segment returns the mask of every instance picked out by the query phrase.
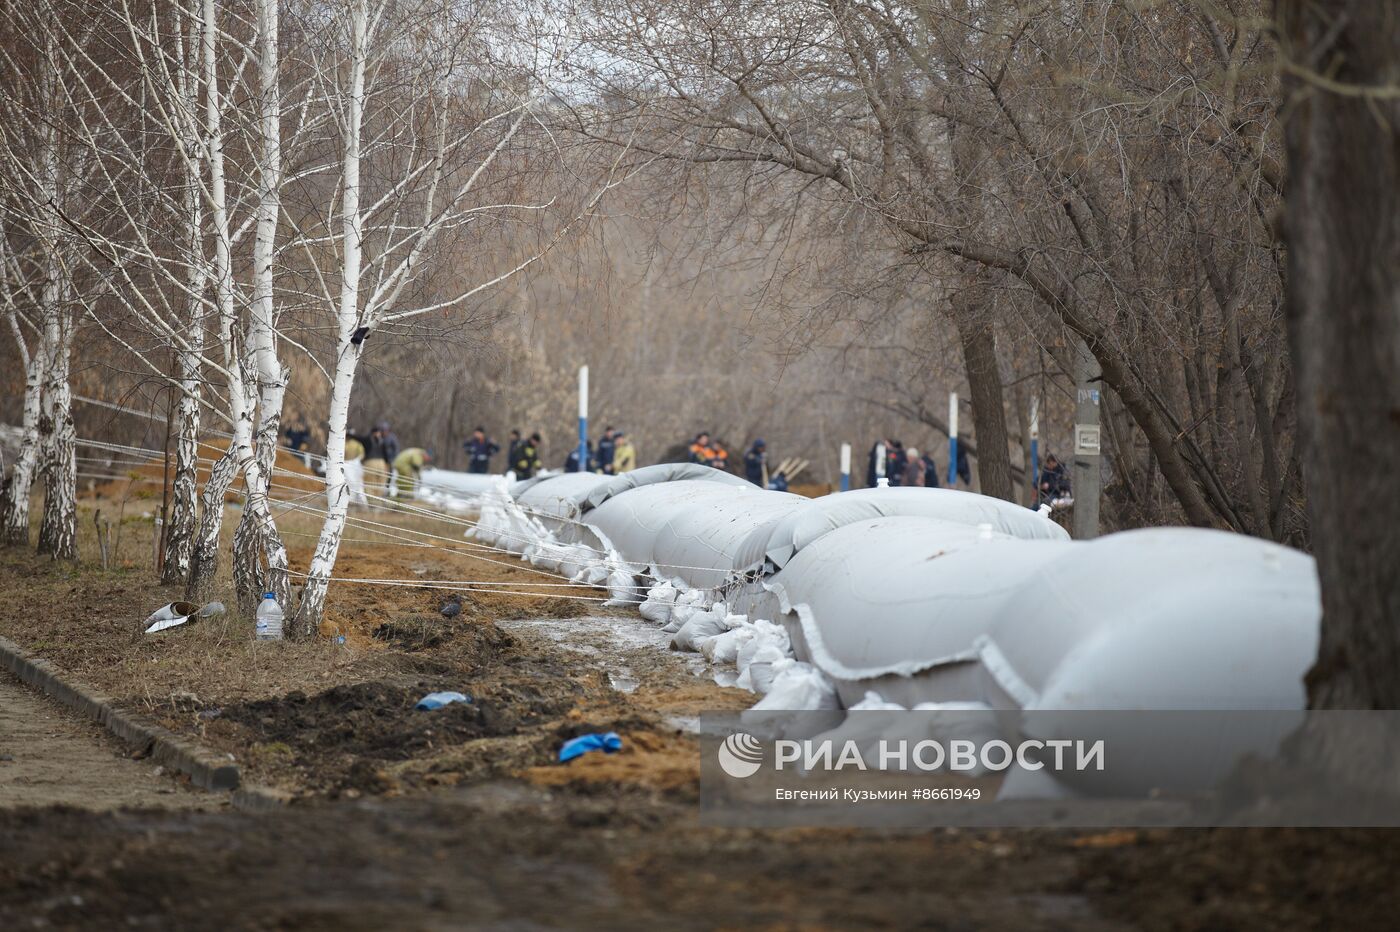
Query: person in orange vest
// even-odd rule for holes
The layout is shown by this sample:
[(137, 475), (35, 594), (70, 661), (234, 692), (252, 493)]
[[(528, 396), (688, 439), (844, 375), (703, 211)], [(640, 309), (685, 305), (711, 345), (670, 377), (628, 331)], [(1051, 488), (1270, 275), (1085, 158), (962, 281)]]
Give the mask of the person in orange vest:
[(710, 466), (717, 469), (726, 470), (728, 456), (726, 451), (717, 444), (712, 444), (709, 432), (702, 431), (696, 437), (690, 448), (690, 462)]

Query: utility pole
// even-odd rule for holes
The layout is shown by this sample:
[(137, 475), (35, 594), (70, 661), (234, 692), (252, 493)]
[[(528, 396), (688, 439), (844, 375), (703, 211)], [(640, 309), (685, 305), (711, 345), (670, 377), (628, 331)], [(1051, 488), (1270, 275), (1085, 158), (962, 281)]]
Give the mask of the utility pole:
[(588, 380), (589, 372), (587, 364), (579, 368), (578, 381), (578, 428), (579, 432), (578, 451), (578, 472), (588, 472), (588, 451), (587, 447), (588, 431), (587, 425), (588, 415)]
[(1074, 539), (1090, 539), (1098, 536), (1101, 476), (1100, 398), (1101, 373), (1099, 366), (1083, 342), (1077, 342), (1075, 363), (1076, 407), (1072, 476), (1073, 508), (1072, 535)]
[(958, 397), (956, 392), (951, 392), (949, 398), (949, 414), (948, 421), (949, 443), (948, 488), (955, 488), (957, 476), (958, 440)]
[(1031, 401), (1029, 429), (1030, 441), (1029, 445), (1031, 462), (1030, 503), (1031, 507), (1036, 507), (1039, 502), (1039, 478), (1040, 470), (1039, 447), (1039, 396), (1034, 396)]

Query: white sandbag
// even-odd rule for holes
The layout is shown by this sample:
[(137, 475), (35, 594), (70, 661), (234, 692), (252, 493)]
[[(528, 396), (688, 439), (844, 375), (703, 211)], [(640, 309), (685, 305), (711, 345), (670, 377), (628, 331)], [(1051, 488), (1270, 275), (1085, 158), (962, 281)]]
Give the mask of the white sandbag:
[(728, 616), (726, 607), (721, 603), (709, 609), (692, 614), (675, 633), (670, 642), (672, 649), (687, 651), (699, 651), (699, 640), (716, 636), (728, 630), (727, 620)]
[(700, 651), (700, 642), (724, 633), (729, 630), (724, 625), (724, 613), (711, 609), (706, 612), (697, 612), (671, 636), (671, 648), (677, 651)]
[(757, 651), (766, 645), (775, 648), (780, 656), (791, 656), (791, 647), (788, 635), (782, 626), (767, 620), (749, 621), (747, 626), (753, 633), (754, 637), (751, 642), (741, 647), (735, 661), (738, 668), (742, 670), (747, 667)]
[(700, 647), (700, 652), (712, 663), (736, 663), (740, 650), (755, 638), (756, 634), (754, 627), (746, 622), (742, 616), (731, 616), (726, 622), (728, 630), (703, 642)]
[[(909, 758), (885, 757), (879, 752), (882, 745), (912, 747), (924, 741), (934, 741), (946, 747), (954, 741), (970, 741), (978, 746), (1003, 737), (1003, 731), (994, 711), (984, 703), (967, 702), (940, 704), (928, 703), (915, 710), (908, 710), (898, 703), (887, 702), (872, 690), (858, 703), (852, 706), (842, 724), (815, 737), (813, 741), (830, 741), (838, 747), (849, 741), (859, 747), (862, 759), (883, 770), (929, 773)], [(958, 770), (960, 776), (979, 776), (989, 772), (978, 760), (976, 767)], [(946, 756), (937, 770), (949, 770)]]
[(608, 607), (615, 607), (627, 605), (636, 605), (644, 599), (644, 590), (639, 584), (638, 577), (620, 566), (620, 559), (613, 553), (608, 560), (613, 568), (607, 577), (605, 584), (609, 594), (609, 600), (603, 604)]
[(671, 610), (677, 597), (677, 589), (669, 582), (664, 581), (649, 589), (644, 600), (639, 608), (639, 613), (647, 620), (657, 624), (665, 624), (669, 622)]
[(756, 711), (809, 711), (834, 709), (838, 708), (835, 689), (828, 679), (818, 670), (809, 664), (796, 660), (786, 659), (773, 664), (774, 676), (767, 694), (752, 707)]
[(760, 694), (766, 694), (771, 688), (779, 665), (786, 661), (793, 659), (789, 653), (782, 650), (772, 642), (760, 642), (758, 646), (736, 680), (736, 686), (754, 691)]
[(576, 545), (563, 548), (559, 558), (558, 567), (559, 574), (573, 581), (586, 582), (585, 573), (586, 569), (596, 558), (596, 554), (582, 546)]
[(684, 589), (677, 596), (669, 614), (669, 618), (662, 630), (666, 632), (676, 632), (691, 619), (692, 615), (705, 610), (704, 597), (698, 590)]
[(867, 691), (863, 699), (858, 703), (849, 707), (849, 711), (906, 711), (906, 707), (897, 703), (886, 702), (877, 692)]

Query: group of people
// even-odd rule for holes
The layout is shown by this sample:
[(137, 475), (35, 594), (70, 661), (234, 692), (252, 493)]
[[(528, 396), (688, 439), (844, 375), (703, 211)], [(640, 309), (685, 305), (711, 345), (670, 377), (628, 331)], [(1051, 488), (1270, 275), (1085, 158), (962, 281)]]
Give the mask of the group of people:
[[(607, 425), (596, 446), (590, 438), (586, 443), (587, 471), (613, 475), (630, 471), (636, 468), (637, 458), (636, 450), (626, 432)], [(506, 463), (506, 471), (513, 471), (518, 479), (531, 478), (543, 468), (541, 435), (537, 430), (525, 438), (518, 429), (512, 429), (509, 435)], [(468, 458), (468, 470), (473, 473), (483, 474), (491, 472), (492, 459), (501, 449), (500, 445), (490, 438), (483, 427), (478, 426), (463, 446)], [(567, 472), (580, 472), (579, 448), (576, 444), (570, 449), (562, 469)]]
[[(367, 433), (350, 430), (346, 433), (343, 461), (352, 504), (368, 505), (370, 496), (377, 498), (387, 496), (412, 497), (421, 472), (433, 459), (433, 449), (416, 447), (402, 448), (388, 421), (378, 421)], [(292, 422), (285, 432), (287, 447), (299, 455), (318, 473), (324, 474), (324, 466), (318, 461), (313, 464), (310, 452), (311, 433), (302, 420)]]
[[(873, 445), (869, 455), (866, 484), (870, 487), (875, 487), (880, 477), (886, 478), (891, 486), (940, 487), (940, 469), (932, 455), (928, 453), (922, 453), (914, 446), (906, 447), (899, 439), (878, 439)], [(970, 466), (964, 448), (958, 447), (956, 475), (966, 484), (971, 484)], [(884, 461), (882, 471), (880, 459), (883, 451)]]
[[(867, 486), (876, 487), (882, 474), (892, 486), (940, 487), (940, 470), (933, 457), (912, 447), (906, 448), (898, 439), (882, 439), (875, 442), (870, 451), (867, 475)], [(1046, 456), (1038, 476), (1035, 507), (1047, 504), (1063, 503), (1072, 498), (1071, 483), (1065, 466), (1054, 454)], [(957, 452), (956, 476), (965, 484), (971, 485), (971, 472), (965, 445), (960, 443)], [(880, 457), (883, 451), (885, 469), (879, 470)]]
[[(610, 475), (619, 475), (637, 469), (637, 455), (636, 450), (627, 432), (608, 425), (605, 429), (596, 446), (591, 439), (586, 441), (587, 471)], [(586, 471), (581, 467), (579, 446), (575, 445), (569, 452), (563, 467), (565, 472)]]
[[(519, 479), (531, 478), (543, 468), (541, 435), (537, 430), (525, 438), (520, 430), (512, 429), (509, 434), (506, 461), (506, 471), (513, 471)], [(487, 435), (484, 427), (478, 425), (462, 446), (468, 457), (468, 472), (485, 475), (491, 472), (491, 460), (502, 447)]]
[[(788, 491), (787, 477), (780, 471), (771, 475), (768, 466), (767, 446), (764, 439), (756, 438), (743, 456), (744, 476), (750, 482), (760, 487), (780, 491)], [(707, 431), (700, 431), (688, 446), (689, 462), (727, 471), (729, 467), (729, 454), (721, 444), (714, 440)]]

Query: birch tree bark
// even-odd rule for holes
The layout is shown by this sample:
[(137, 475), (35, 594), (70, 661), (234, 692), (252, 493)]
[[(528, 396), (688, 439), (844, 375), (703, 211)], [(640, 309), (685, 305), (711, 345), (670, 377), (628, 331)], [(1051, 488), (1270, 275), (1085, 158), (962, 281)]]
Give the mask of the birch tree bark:
[(256, 373), (243, 404), (251, 417), (256, 400), (257, 423), (242, 461), (246, 494), (243, 514), (234, 536), (235, 583), (240, 609), (251, 616), (264, 590), (275, 592), (281, 605), (289, 606), (290, 592), (285, 549), (269, 511), (268, 496), (280, 430), (280, 419), (288, 374), (276, 354), (274, 268), (282, 170), (278, 0), (256, 0), (259, 122), (258, 201), (253, 256), (253, 288), (247, 337), (250, 372)]
[(292, 627), (295, 636), (309, 637), (317, 633), (324, 611), (328, 583), (336, 561), (348, 510), (350, 494), (345, 472), (344, 455), (351, 392), (364, 340), (353, 340), (360, 318), (360, 282), (362, 273), (364, 222), (361, 205), (361, 170), (365, 83), (369, 38), (368, 5), (366, 0), (352, 0), (349, 6), (349, 77), (345, 94), (344, 147), (342, 162), (342, 237), (339, 304), (336, 311), (337, 333), (336, 357), (328, 415), (326, 470), (327, 511)]
[[(181, 391), (176, 416), (175, 469), (162, 575), (164, 585), (189, 581), (198, 518), (197, 477), (202, 384), (201, 357), (204, 349), (203, 318), (207, 273), (204, 252), (204, 238), (201, 142), (194, 114), (198, 113), (199, 87), (199, 19), (176, 7), (176, 34), (179, 38), (177, 89), (186, 119), (182, 120), (187, 232), (185, 345), (176, 349)], [(217, 503), (222, 510), (222, 490)]]
[(44, 505), (37, 545), (38, 552), (52, 555), (55, 559), (76, 560), (78, 555), (76, 541), (76, 437), (71, 405), (70, 364), (73, 324), (71, 315), (64, 310), (60, 315), (58, 337), (45, 385), (46, 398), (44, 420), (47, 436), (44, 467), (45, 493)]
[(29, 542), (30, 504), (32, 488), (37, 472), (41, 439), (40, 434), (41, 401), (52, 349), (47, 318), (41, 322), (39, 338), (31, 351), (24, 351), (24, 337), (13, 314), (10, 319), (15, 339), (19, 342), (26, 360), (26, 380), (21, 422), (22, 434), (19, 452), (10, 474), (0, 532), (6, 545), (23, 545)]

